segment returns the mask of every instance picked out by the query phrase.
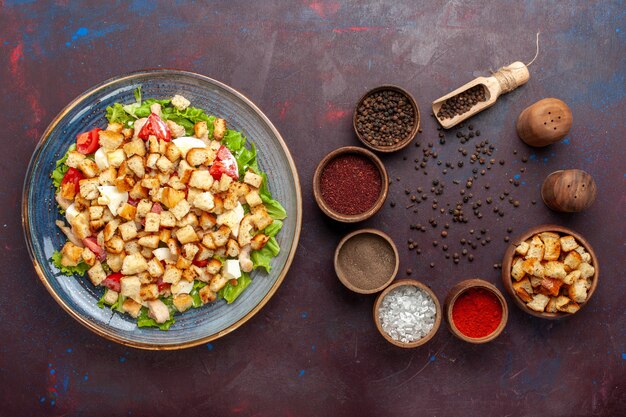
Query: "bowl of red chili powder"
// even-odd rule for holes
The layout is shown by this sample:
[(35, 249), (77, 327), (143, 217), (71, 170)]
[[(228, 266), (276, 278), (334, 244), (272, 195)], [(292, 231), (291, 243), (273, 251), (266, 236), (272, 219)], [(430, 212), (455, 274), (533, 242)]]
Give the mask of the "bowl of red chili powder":
[(321, 210), (329, 217), (340, 222), (350, 223), (362, 221), (371, 217), (380, 210), (388, 194), (388, 177), (385, 167), (378, 157), (366, 149), (348, 146), (337, 149), (329, 153), (317, 166), (313, 180), (314, 197)]
[(446, 320), (452, 333), (462, 340), (476, 344), (486, 343), (495, 339), (505, 328), (508, 317), (508, 310), (506, 302), (500, 291), (493, 285), (481, 279), (469, 279), (459, 283), (450, 290), (445, 302)]

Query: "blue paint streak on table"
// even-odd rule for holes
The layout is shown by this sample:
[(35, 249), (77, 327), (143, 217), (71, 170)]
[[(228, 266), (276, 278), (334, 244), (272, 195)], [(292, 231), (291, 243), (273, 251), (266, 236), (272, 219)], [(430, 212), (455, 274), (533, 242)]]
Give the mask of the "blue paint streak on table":
[[(150, 415), (405, 416), (502, 415), (601, 416), (625, 415), (626, 362), (624, 252), (626, 125), (626, 27), (624, 2), (426, 2), (263, 1), (182, 2), (0, 1), (0, 66), (4, 158), (0, 164), (2, 207), (0, 211), (1, 278), (0, 415)], [(300, 171), (305, 202), (303, 232), (299, 251), (287, 279), (272, 301), (245, 326), (220, 340), (181, 352), (149, 352), (126, 348), (101, 339), (73, 321), (46, 292), (36, 276), (21, 237), (20, 211), (21, 187), (28, 160), (44, 128), (65, 105), (88, 87), (123, 72), (153, 67), (173, 67), (199, 72), (227, 83), (250, 97), (273, 121), (288, 142)], [(506, 228), (512, 226), (515, 234), (539, 223), (554, 222), (574, 228), (586, 236), (598, 252), (603, 272), (598, 292), (581, 313), (560, 322), (538, 320), (522, 313), (511, 302), (508, 328), (494, 343), (473, 347), (453, 338), (444, 325), (430, 344), (415, 350), (401, 350), (386, 343), (370, 321), (373, 298), (351, 294), (336, 281), (330, 259), (341, 236), (357, 227), (338, 225), (324, 218), (312, 200), (311, 178), (316, 162), (335, 147), (358, 144), (350, 126), (354, 103), (366, 90), (384, 83), (398, 84), (412, 91), (421, 106), (423, 132), (417, 139), (423, 146), (383, 157), (393, 181), (388, 202), (397, 201), (363, 225), (383, 229), (397, 241), (401, 254), (401, 275), (410, 267), (414, 276), (431, 286), (441, 300), (457, 280), (479, 276), (501, 287), (498, 270), (493, 269), (505, 249)], [(435, 215), (429, 199), (413, 214), (403, 189), (428, 188), (437, 177), (447, 185), (439, 203), (456, 203), (459, 189), (451, 180), (470, 177), (472, 165), (443, 172), (430, 160), (427, 177), (413, 168), (429, 141), (443, 162), (461, 160), (453, 131), (442, 147), (428, 109), (431, 101), (486, 71), (535, 55), (535, 31), (541, 30), (541, 50), (528, 84), (501, 98), (497, 105), (471, 120), (496, 147), (494, 158), (507, 160), (476, 181), (475, 198), (495, 197), (506, 188), (522, 203), (518, 210), (502, 201), (506, 216), (501, 219), (485, 208), (485, 219), (450, 228), (451, 251), (470, 228), (488, 228), (493, 242), (475, 250), (476, 261), (455, 266), (431, 240), (440, 239), (438, 228), (419, 234), (407, 227)], [(546, 149), (529, 149), (517, 139), (513, 124), (522, 109), (543, 97), (559, 97), (571, 106), (575, 123), (567, 139)], [(568, 216), (551, 212), (540, 202), (539, 188), (546, 174), (561, 168), (580, 168), (592, 173), (599, 187), (598, 200), (587, 212)], [(422, 249), (420, 257), (406, 249), (406, 240), (415, 238)], [(520, 175), (521, 187), (510, 186), (509, 179)], [(471, 151), (476, 138), (464, 146)]]

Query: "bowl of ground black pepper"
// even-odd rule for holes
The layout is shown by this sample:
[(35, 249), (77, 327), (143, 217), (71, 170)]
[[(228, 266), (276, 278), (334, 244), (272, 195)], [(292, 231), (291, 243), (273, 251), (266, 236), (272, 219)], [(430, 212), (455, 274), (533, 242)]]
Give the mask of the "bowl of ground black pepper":
[(340, 222), (351, 223), (362, 221), (368, 219), (380, 210), (388, 194), (388, 177), (385, 167), (378, 157), (368, 150), (358, 147), (342, 147), (331, 152), (321, 160), (316, 169), (313, 180), (314, 197), (321, 210), (329, 217)]
[(361, 229), (348, 234), (341, 240), (336, 249), (334, 259), (334, 268), (339, 279), (348, 289), (361, 294), (372, 294), (380, 291), (389, 285), (396, 276), (399, 265), (399, 257), (397, 249), (391, 238), (383, 232), (375, 229)]
[(354, 112), (353, 121), (354, 131), (361, 142), (369, 148), (381, 152), (394, 152), (407, 146), (414, 138), (419, 128), (420, 116), (418, 105), (411, 94), (400, 87), (389, 85), (383, 85), (367, 92), (359, 101)]

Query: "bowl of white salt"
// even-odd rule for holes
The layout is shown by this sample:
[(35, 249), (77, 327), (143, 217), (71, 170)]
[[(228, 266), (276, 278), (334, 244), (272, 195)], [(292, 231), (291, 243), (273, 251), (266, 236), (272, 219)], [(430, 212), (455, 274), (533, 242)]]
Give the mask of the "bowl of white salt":
[(387, 341), (402, 348), (415, 348), (428, 342), (436, 333), (441, 323), (442, 313), (440, 303), (432, 290), (419, 281), (410, 279), (401, 279), (386, 288), (377, 298), (374, 304), (373, 311), (374, 321), (378, 330)]

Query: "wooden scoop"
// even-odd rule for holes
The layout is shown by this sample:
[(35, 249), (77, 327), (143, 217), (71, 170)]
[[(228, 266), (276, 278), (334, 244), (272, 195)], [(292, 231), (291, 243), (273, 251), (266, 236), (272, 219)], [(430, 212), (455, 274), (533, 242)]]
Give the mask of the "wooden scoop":
[[(500, 95), (511, 91), (527, 82), (530, 76), (527, 66), (519, 60), (509, 65), (501, 68), (490, 77), (479, 77), (467, 83), (461, 87), (442, 97), (436, 100), (432, 104), (432, 110), (441, 126), (448, 129), (469, 118), (494, 104)], [(445, 101), (477, 85), (482, 85), (485, 90), (486, 100), (476, 104), (464, 113), (450, 118), (441, 119), (437, 115)]]

